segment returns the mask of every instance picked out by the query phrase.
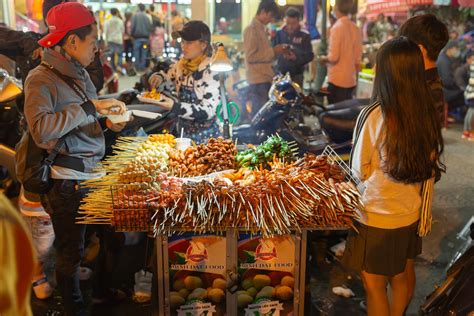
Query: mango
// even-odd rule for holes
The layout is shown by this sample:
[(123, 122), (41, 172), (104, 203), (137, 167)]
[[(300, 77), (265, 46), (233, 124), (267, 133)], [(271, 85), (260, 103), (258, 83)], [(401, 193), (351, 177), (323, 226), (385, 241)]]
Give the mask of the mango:
[(188, 299), (186, 298), (188, 297), (190, 293), (186, 288), (182, 288), (182, 289), (178, 291), (179, 295), (181, 295), (184, 299)]
[(188, 300), (195, 299), (199, 299), (203, 300), (206, 299), (207, 295), (207, 290), (202, 288), (197, 288), (188, 296)]
[(185, 303), (185, 299), (178, 293), (176, 292), (170, 292), (170, 304), (172, 309), (176, 309), (177, 308)]
[(270, 285), (271, 284), (271, 280), (269, 276), (268, 275), (264, 275), (260, 274), (258, 275), (256, 275), (253, 280), (253, 286), (258, 290)]
[(224, 291), (225, 291), (227, 286), (227, 282), (225, 280), (221, 278), (218, 278), (213, 281), (212, 286), (214, 288), (218, 288), (223, 290)]
[(225, 298), (225, 294), (223, 290), (219, 288), (214, 288), (209, 291), (208, 292), (208, 299), (212, 302), (216, 304), (218, 304), (224, 300)]
[(289, 300), (293, 298), (293, 289), (288, 286), (284, 285), (278, 287), (275, 292), (276, 292), (276, 297), (279, 299), (284, 301)]
[(250, 287), (252, 288), (247, 289), (247, 291), (246, 291), (250, 296), (255, 297), (258, 292), (256, 288), (254, 287)]
[(244, 279), (241, 284), (243, 289), (246, 290), (251, 287), (253, 287), (253, 283), (252, 279)]
[(185, 288), (185, 285), (182, 279), (178, 279), (174, 281), (173, 285), (173, 289), (178, 292), (182, 289)]
[(266, 297), (271, 298), (275, 295), (275, 291), (274, 287), (268, 286), (266, 286), (260, 290), (261, 291), (257, 293), (256, 297), (257, 299), (261, 297)]
[(250, 295), (246, 294), (241, 294), (237, 296), (237, 301), (239, 309), (240, 308), (244, 308), (246, 307), (253, 302), (253, 298)]
[(294, 282), (295, 282), (293, 277), (289, 276), (284, 276), (281, 280), (281, 285), (287, 286), (291, 288), (294, 288)]
[(186, 288), (187, 289), (191, 291), (202, 287), (202, 279), (196, 276), (187, 276), (184, 280), (184, 284)]

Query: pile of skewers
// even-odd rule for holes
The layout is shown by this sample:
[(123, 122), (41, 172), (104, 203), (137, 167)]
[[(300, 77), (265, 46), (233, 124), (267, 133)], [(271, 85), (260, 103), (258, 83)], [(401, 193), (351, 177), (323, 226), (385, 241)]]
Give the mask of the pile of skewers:
[[(235, 227), (267, 236), (286, 233), (304, 228), (332, 228), (350, 225), (362, 207), (357, 189), (347, 184), (346, 173), (326, 156), (307, 155), (295, 161), (294, 150), (277, 138), (269, 139), (262, 155), (256, 148), (254, 153), (247, 152), (240, 160), (236, 159), (236, 149), (232, 142), (219, 139), (210, 140), (208, 144), (196, 146), (186, 152), (178, 152), (169, 146), (175, 141), (169, 136), (155, 138), (124, 137), (118, 140), (113, 155), (104, 162), (101, 170), (107, 174), (103, 177), (85, 182), (91, 191), (83, 201), (78, 223), (89, 224), (112, 224), (119, 230), (152, 230), (157, 234), (164, 234), (187, 230), (204, 232), (224, 230), (229, 227)], [(186, 166), (204, 166), (178, 172), (179, 162)], [(264, 162), (259, 165), (249, 160), (249, 154)], [(204, 173), (204, 177), (187, 178), (182, 176), (197, 176)], [(223, 171), (210, 175), (213, 171)]]
[[(236, 227), (255, 233), (260, 233), (266, 236), (277, 234), (286, 234), (303, 228), (330, 227), (340, 227), (350, 225), (361, 206), (359, 193), (355, 188), (343, 183), (343, 174), (338, 166), (328, 163), (326, 157), (308, 155), (293, 164), (285, 164), (276, 160), (272, 163), (271, 170), (262, 169), (257, 171), (246, 170), (223, 176), (197, 182), (187, 182), (182, 185), (182, 193), (178, 195), (167, 206), (156, 208), (152, 207), (155, 211), (153, 217), (155, 234), (170, 233), (191, 228), (197, 232), (215, 231), (219, 228)], [(158, 191), (157, 196), (147, 200), (150, 204), (163, 199)]]

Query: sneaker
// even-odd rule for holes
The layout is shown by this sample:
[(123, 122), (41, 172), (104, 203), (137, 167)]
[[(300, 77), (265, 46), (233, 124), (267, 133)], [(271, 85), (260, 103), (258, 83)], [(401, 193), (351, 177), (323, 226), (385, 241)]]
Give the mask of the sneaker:
[(53, 294), (54, 290), (53, 288), (48, 281), (46, 277), (42, 278), (32, 282), (33, 291), (35, 295), (38, 299), (43, 300), (49, 298)]
[(470, 135), (471, 133), (467, 131), (464, 131), (462, 135), (462, 139), (469, 139), (470, 137)]

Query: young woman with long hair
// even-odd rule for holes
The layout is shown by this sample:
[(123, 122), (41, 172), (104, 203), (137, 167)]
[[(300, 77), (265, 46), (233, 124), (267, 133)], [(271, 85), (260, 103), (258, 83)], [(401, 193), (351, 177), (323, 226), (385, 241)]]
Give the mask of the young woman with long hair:
[[(434, 179), (439, 179), (441, 173), (445, 171), (445, 166), (440, 160), (443, 150), (443, 140), (430, 91), (425, 79), (423, 59), (419, 46), (404, 37), (398, 37), (383, 44), (377, 55), (373, 97), (374, 103), (363, 110), (358, 118), (354, 135), (354, 145), (351, 157), (351, 168), (362, 181), (362, 199), (366, 209), (360, 211), (358, 220), (354, 223), (357, 232), (352, 230), (348, 238), (344, 261), (347, 265), (361, 272), (367, 296), (368, 315), (403, 315), (412, 297), (415, 283), (414, 258), (421, 253), (421, 236), (427, 231), (424, 222), (420, 224), (423, 212), (430, 212)], [(389, 304), (387, 285), (391, 287), (391, 299)]]

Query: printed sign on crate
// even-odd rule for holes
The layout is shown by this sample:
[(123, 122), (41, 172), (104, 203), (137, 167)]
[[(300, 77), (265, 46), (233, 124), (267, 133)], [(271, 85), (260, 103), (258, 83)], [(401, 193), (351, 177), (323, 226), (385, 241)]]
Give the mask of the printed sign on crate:
[(226, 289), (227, 284), (225, 279), (226, 265), (226, 238), (222, 236), (210, 235), (195, 235), (190, 233), (177, 236), (173, 236), (168, 239), (168, 247), (170, 278), (170, 296), (171, 314), (179, 316), (225, 315)]
[(295, 262), (295, 237), (292, 235), (278, 236), (270, 238), (264, 238), (260, 236), (253, 236), (246, 234), (240, 234), (238, 244), (238, 270), (240, 275), (241, 283), (237, 295), (239, 311), (238, 315), (247, 316), (270, 316), (289, 315), (293, 313), (294, 280)]

